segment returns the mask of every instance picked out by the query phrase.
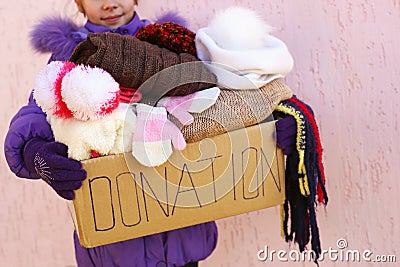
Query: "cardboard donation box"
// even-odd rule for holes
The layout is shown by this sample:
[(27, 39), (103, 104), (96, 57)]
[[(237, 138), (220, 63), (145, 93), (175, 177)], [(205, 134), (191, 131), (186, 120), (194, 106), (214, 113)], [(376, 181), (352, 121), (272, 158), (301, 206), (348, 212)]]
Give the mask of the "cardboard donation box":
[(261, 124), (223, 134), (194, 143), (189, 143), (184, 151), (175, 151), (165, 164), (151, 168), (140, 165), (130, 153), (121, 154), (91, 159), (83, 162), (88, 175), (81, 188), (75, 192), (75, 200), (70, 203), (70, 209), (81, 244), (85, 247), (93, 247), (206, 222), (282, 204), (284, 200), (284, 163), (282, 151), (276, 148), (274, 136), (275, 132), (275, 122), (267, 122)]

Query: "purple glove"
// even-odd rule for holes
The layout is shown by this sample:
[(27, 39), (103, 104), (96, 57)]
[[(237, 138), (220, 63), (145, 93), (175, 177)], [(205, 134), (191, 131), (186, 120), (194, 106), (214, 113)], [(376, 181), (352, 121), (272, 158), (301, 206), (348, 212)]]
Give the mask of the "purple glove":
[(37, 174), (56, 191), (58, 195), (65, 199), (70, 200), (74, 199), (74, 194), (73, 190), (80, 189), (82, 182), (86, 177), (86, 171), (82, 168), (82, 164), (78, 161), (68, 158), (67, 153), (67, 146), (58, 142), (48, 142), (38, 138), (34, 138), (25, 145), (23, 157), (26, 165), (29, 171)]
[(287, 155), (291, 154), (296, 148), (296, 144), (297, 128), (296, 120), (291, 116), (289, 116), (282, 119), (279, 119), (276, 123), (276, 125), (277, 146), (282, 149), (284, 154)]

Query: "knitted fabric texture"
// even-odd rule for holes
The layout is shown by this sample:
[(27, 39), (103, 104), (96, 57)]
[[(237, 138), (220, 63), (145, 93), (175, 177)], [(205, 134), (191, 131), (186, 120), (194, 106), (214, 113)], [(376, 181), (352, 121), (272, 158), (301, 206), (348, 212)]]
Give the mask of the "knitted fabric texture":
[[(328, 198), (325, 186), (325, 175), (322, 160), (322, 147), (318, 128), (315, 120), (313, 111), (310, 106), (301, 101), (295, 96), (280, 103), (274, 112), (275, 116), (280, 117), (293, 116), (297, 123), (297, 130), (296, 151), (287, 156), (286, 163), (285, 183), (286, 187), (286, 199), (283, 208), (283, 233), (287, 241), (293, 240), (298, 243), (301, 251), (303, 251), (311, 238), (311, 246), (316, 256), (315, 260), (317, 260), (321, 252), (320, 240), (315, 211), (316, 201), (325, 205), (327, 204)], [(289, 216), (291, 220), (290, 230), (288, 228)]]
[(195, 44), (194, 40), (195, 38), (195, 33), (184, 27), (175, 23), (171, 22), (166, 22), (161, 24), (155, 23), (156, 24), (151, 24), (142, 28), (137, 32), (136, 37), (141, 40), (166, 48), (177, 53), (188, 53), (194, 56), (197, 56)]
[(139, 102), (142, 98), (142, 94), (137, 89), (125, 87), (120, 86), (120, 102), (125, 103), (135, 103)]
[(214, 136), (259, 123), (271, 115), (276, 106), (283, 100), (288, 99), (293, 96), (291, 89), (279, 80), (274, 80), (258, 90), (232, 90), (222, 89), (218, 98), (214, 105), (203, 112), (192, 114), (194, 118), (194, 122), (183, 127), (176, 119), (171, 118), (174, 122), (182, 127), (181, 130), (187, 142), (196, 142), (208, 137)]
[[(195, 57), (189, 54), (185, 53), (178, 54), (167, 49), (149, 43), (132, 36), (125, 36), (113, 33), (89, 33), (86, 41), (79, 44), (74, 51), (70, 59), (74, 63), (100, 67), (110, 73), (113, 77), (122, 87), (135, 88), (139, 89), (142, 94), (142, 102), (146, 102), (157, 101), (162, 95), (186, 95), (204, 89), (211, 87), (215, 84), (216, 80), (215, 76), (208, 70), (204, 64)], [(161, 73), (144, 86), (140, 87), (145, 81), (155, 74), (166, 68), (180, 64), (181, 63), (197, 62), (199, 64), (183, 64), (184, 67), (180, 67), (174, 68), (166, 73)], [(187, 80), (196, 81), (200, 82), (195, 82), (187, 83)]]

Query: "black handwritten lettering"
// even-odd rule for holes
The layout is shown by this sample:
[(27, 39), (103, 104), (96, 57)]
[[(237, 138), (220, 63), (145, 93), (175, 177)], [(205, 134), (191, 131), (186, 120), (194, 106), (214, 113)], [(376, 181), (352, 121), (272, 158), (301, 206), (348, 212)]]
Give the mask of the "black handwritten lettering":
[[(200, 200), (197, 193), (195, 185), (194, 185), (192, 177), (190, 172), (188, 168), (186, 163), (185, 163), (182, 168), (181, 176), (179, 181), (178, 190), (175, 198), (174, 205), (172, 210), (172, 214), (173, 216), (179, 194), (188, 192), (193, 191), (194, 191), (195, 195), (199, 205), (199, 207), (202, 207)], [(188, 175), (189, 178), (192, 186), (192, 189), (190, 189), (180, 190), (182, 181), (184, 176), (185, 170)]]
[[(104, 176), (99, 176), (89, 180), (89, 186), (92, 208), (95, 230), (96, 231), (107, 231), (113, 229), (115, 226), (115, 219), (113, 203), (112, 198), (112, 194), (111, 181), (108, 177)], [(109, 198), (105, 197), (103, 193), (104, 189), (109, 194)], [(102, 211), (100, 215), (96, 216), (96, 210)], [(104, 199), (105, 200), (109, 200), (109, 203), (105, 203)], [(104, 204), (109, 204), (109, 206), (104, 206)], [(110, 212), (107, 215), (107, 209)], [(99, 206), (100, 206), (101, 204), (101, 210)], [(102, 183), (105, 182), (105, 184)]]
[(233, 195), (233, 199), (236, 200), (236, 187), (235, 170), (235, 166), (234, 155), (232, 152), (231, 156), (231, 160), (232, 172), (232, 179)]
[[(193, 179), (197, 177), (191, 171), (187, 163), (183, 163), (178, 172), (165, 166), (163, 170), (165, 174), (154, 177), (145, 171), (129, 172), (121, 172), (113, 179), (106, 176), (99, 176), (88, 179), (94, 227), (95, 232), (113, 230), (117, 224), (127, 228), (142, 225), (151, 221), (152, 215), (159, 212), (157, 204), (165, 218), (173, 216), (177, 207), (189, 205), (193, 208), (202, 208), (205, 204), (201, 202), (199, 194), (200, 192)], [(240, 152), (230, 153), (230, 161), (229, 166), (224, 166), (229, 174), (222, 178), (233, 179), (227, 182), (232, 182), (231, 190), (233, 191), (233, 200), (241, 202), (265, 196), (269, 191), (275, 189), (265, 187), (275, 184), (277, 191), (282, 192), (280, 165), (277, 149), (271, 152), (262, 147), (255, 147), (249, 146)], [(208, 193), (214, 195), (210, 202), (217, 203), (219, 190), (217, 183), (219, 163), (218, 159), (226, 156), (219, 155), (198, 160), (197, 162), (207, 162), (207, 168), (202, 172), (201, 177), (213, 181)], [(175, 181), (179, 179), (178, 187), (169, 185), (168, 174)], [(250, 184), (256, 184), (255, 190), (249, 191)], [(182, 202), (182, 199), (178, 202), (179, 197), (185, 199), (186, 203)], [(273, 181), (265, 183), (270, 176)], [(169, 198), (173, 198), (174, 203), (170, 203)]]
[(211, 164), (211, 172), (212, 180), (213, 190), (214, 198), (214, 202), (217, 202), (216, 186), (215, 183), (215, 177), (214, 162), (216, 158), (218, 158), (223, 157), (220, 155), (218, 156), (213, 157), (202, 159), (203, 160), (199, 160), (196, 162), (201, 162), (203, 161), (210, 160)]
[[(263, 149), (262, 147), (261, 150), (261, 162), (265, 162), (267, 164), (269, 171), (265, 174), (263, 170), (262, 176), (266, 178), (269, 172), (271, 175), (273, 180), (278, 191), (281, 192), (282, 188), (281, 187), (280, 180), (279, 165), (279, 161), (278, 163), (279, 158), (277, 152), (277, 147), (275, 150), (275, 161), (277, 168), (277, 173), (278, 177), (277, 178), (272, 170), (272, 167), (267, 158)], [(261, 165), (263, 165), (262, 163)], [(265, 183), (265, 180), (264, 181)]]
[[(251, 159), (255, 159), (255, 165), (253, 166), (257, 166), (258, 162), (258, 149), (253, 147), (248, 147), (242, 151), (242, 187), (243, 199), (254, 199), (258, 197), (259, 195), (259, 179), (258, 168), (255, 168), (256, 173), (257, 185), (256, 195), (252, 196), (246, 196), (246, 192), (248, 192), (249, 191), (245, 189), (245, 187), (249, 188), (249, 184), (245, 185), (246, 177), (245, 173), (246, 173), (247, 168), (249, 168), (249, 164), (251, 164)], [(250, 181), (252, 180), (254, 175), (250, 175), (247, 177), (250, 177)], [(255, 156), (251, 157), (252, 154), (255, 154)], [(248, 157), (244, 156), (248, 153)], [(250, 153), (253, 151), (255, 153)], [(247, 161), (246, 157), (247, 158), (249, 159)]]
[[(152, 195), (157, 202), (163, 212), (166, 217), (169, 217), (169, 208), (167, 186), (168, 180), (167, 182), (167, 177), (165, 177), (165, 186), (166, 198), (167, 202), (166, 204), (166, 208), (165, 210), (160, 199), (155, 192), (152, 187), (149, 181), (142, 172), (140, 172), (140, 176), (142, 192), (145, 207), (146, 215), (146, 220), (149, 221), (149, 219), (147, 205), (145, 190), (145, 186), (144, 182), (145, 180), (146, 184)], [(166, 174), (166, 168), (165, 170), (165, 176)]]
[(132, 227), (140, 224), (141, 220), (141, 216), (139, 198), (137, 187), (136, 178), (136, 174), (129, 172), (124, 172), (117, 175), (116, 179), (116, 183), (118, 195), (119, 207), (121, 217), (123, 225), (127, 227)]

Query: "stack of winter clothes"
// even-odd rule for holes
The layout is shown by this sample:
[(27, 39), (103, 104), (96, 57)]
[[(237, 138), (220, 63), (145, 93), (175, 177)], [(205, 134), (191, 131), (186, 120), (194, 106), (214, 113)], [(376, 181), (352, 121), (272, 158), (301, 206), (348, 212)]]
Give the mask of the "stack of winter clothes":
[(287, 200), (285, 204), (285, 227), (291, 214), (291, 231), (284, 230), (288, 241), (294, 238), (303, 251), (312, 231), (312, 248), (318, 255), (321, 251), (314, 207), (317, 193), (321, 202), (326, 203), (325, 181), (322, 164), (322, 150), (316, 125), (311, 109), (292, 95), (290, 88), (280, 81), (293, 68), (293, 60), (285, 44), (270, 34), (271, 28), (251, 10), (240, 8), (230, 8), (217, 16), (208, 26), (199, 30), (195, 33), (182, 26), (171, 22), (146, 25), (135, 36), (125, 36), (113, 33), (88, 34), (87, 39), (77, 46), (69, 60), (52, 62), (39, 73), (34, 93), (37, 102), (47, 114), (56, 140), (66, 144), (71, 157), (80, 160), (92, 157), (127, 152), (131, 152), (138, 161), (147, 166), (156, 166), (165, 162), (172, 153), (172, 145), (178, 150), (184, 149), (187, 142), (192, 142), (262, 122), (274, 112), (281, 117), (292, 116), (297, 120), (297, 144), (295, 156), (288, 155), (287, 186)]

